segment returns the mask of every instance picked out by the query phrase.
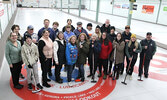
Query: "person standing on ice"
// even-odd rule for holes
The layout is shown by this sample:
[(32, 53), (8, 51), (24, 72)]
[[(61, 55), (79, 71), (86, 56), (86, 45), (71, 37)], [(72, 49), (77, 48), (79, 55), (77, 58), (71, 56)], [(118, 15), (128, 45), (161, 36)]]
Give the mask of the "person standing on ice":
[(98, 35), (96, 34), (92, 34), (92, 36), (90, 42), (89, 49), (88, 58), (88, 62), (90, 66), (90, 74), (86, 77), (92, 77), (93, 80), (94, 78), (94, 76), (96, 72), (98, 64), (99, 56), (101, 49), (101, 45), (99, 41), (98, 40)]
[[(126, 55), (127, 59), (126, 57), (127, 62), (126, 71), (129, 76), (130, 74), (130, 81), (132, 79), (132, 75), (134, 67), (138, 57), (138, 52), (139, 54), (142, 50), (140, 43), (137, 42), (136, 38), (136, 34), (132, 34), (131, 37), (130, 41), (127, 43), (126, 44), (125, 50), (127, 57)], [(131, 62), (131, 64), (129, 63)], [(130, 67), (129, 65), (130, 64)]]
[[(125, 42), (125, 46), (127, 42), (128, 43), (129, 42), (131, 37), (130, 26), (128, 25), (126, 26), (125, 27), (125, 31), (123, 32), (122, 33), (123, 38)], [(124, 63), (123, 61), (122, 67), (120, 69), (120, 74), (122, 75), (124, 71)], [(124, 57), (125, 59), (126, 53), (123, 53), (125, 54)], [(125, 51), (124, 50), (124, 52), (125, 52)]]
[(66, 64), (67, 68), (67, 77), (68, 85), (71, 86), (72, 86), (71, 80), (72, 76), (72, 73), (78, 57), (78, 52), (76, 40), (77, 39), (75, 35), (74, 35), (70, 37), (69, 40), (68, 44), (66, 46), (66, 53), (65, 51), (66, 55), (66, 62), (67, 66)]
[(71, 30), (69, 31), (73, 32), (75, 29), (75, 28), (72, 24), (72, 20), (71, 19), (67, 19), (67, 25), (65, 26), (63, 27), (62, 31), (65, 32), (66, 30), (66, 26), (69, 25), (70, 27), (71, 25)]
[(31, 35), (27, 34), (25, 36), (24, 34), (24, 39), (25, 41), (23, 47), (22, 45), (21, 53), (22, 59), (25, 64), (27, 67), (26, 66), (27, 72), (27, 77), (28, 85), (28, 89), (30, 90), (34, 89), (32, 88), (31, 73), (32, 75), (31, 71), (32, 73), (31, 68), (33, 71), (33, 72), (36, 84), (35, 84), (38, 88), (42, 89), (44, 88), (40, 85), (39, 81), (38, 72), (38, 64), (37, 64), (39, 56), (38, 47), (32, 42), (32, 38)]
[[(114, 76), (113, 77), (113, 79), (115, 79), (115, 75), (116, 75), (116, 79), (119, 79), (119, 75), (120, 69), (123, 63), (124, 58), (122, 57), (124, 57), (124, 53), (125, 43), (123, 40), (122, 34), (121, 33), (117, 33), (116, 38), (113, 42), (113, 51), (110, 59), (114, 64), (113, 68), (114, 67), (113, 69), (114, 73), (110, 74), (110, 77)], [(115, 59), (114, 57), (115, 55)]]
[(142, 47), (142, 52), (140, 54), (140, 59), (139, 70), (138, 68), (139, 72), (138, 76), (141, 76), (143, 72), (143, 68), (142, 68), (144, 65), (144, 74), (145, 78), (149, 78), (148, 77), (149, 74), (148, 74), (150, 62), (154, 55), (156, 51), (157, 46), (156, 45), (155, 41), (153, 40), (152, 39), (152, 33), (150, 32), (149, 31), (146, 35), (146, 39), (141, 40), (140, 43)]
[(108, 34), (109, 34), (111, 29), (110, 20), (108, 19), (106, 19), (105, 23), (101, 26), (100, 31), (101, 29), (101, 33), (106, 32)]
[(101, 46), (101, 51), (99, 57), (99, 73), (98, 77), (101, 77), (102, 75), (102, 65), (104, 70), (104, 72), (103, 70), (104, 74), (103, 79), (106, 79), (107, 78), (108, 64), (108, 59), (110, 54), (112, 50), (112, 44), (107, 37), (107, 33), (105, 32), (104, 31), (100, 40)]
[(59, 31), (57, 35), (57, 37), (54, 42), (54, 53), (55, 67), (55, 72), (56, 82), (59, 83), (63, 83), (63, 78), (62, 80), (60, 76), (62, 67), (66, 62), (65, 54), (66, 46), (66, 42), (64, 38), (64, 35), (62, 31)]

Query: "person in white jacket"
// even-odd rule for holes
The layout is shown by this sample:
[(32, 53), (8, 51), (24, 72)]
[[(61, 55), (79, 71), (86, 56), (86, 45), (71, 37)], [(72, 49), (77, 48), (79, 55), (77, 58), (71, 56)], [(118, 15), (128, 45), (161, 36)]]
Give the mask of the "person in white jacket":
[(65, 53), (66, 47), (66, 43), (64, 38), (64, 34), (61, 30), (60, 33), (59, 31), (57, 37), (54, 42), (54, 53), (55, 67), (55, 78), (56, 82), (61, 83), (63, 83), (63, 79), (61, 79), (60, 74), (63, 64), (65, 64), (66, 60)]
[[(23, 47), (22, 45), (21, 53), (22, 59), (26, 66), (27, 66), (26, 70), (27, 68), (27, 73), (28, 89), (31, 90), (32, 90), (32, 79), (31, 81), (32, 74), (33, 74), (36, 82), (35, 86), (36, 85), (39, 89), (43, 89), (44, 88), (40, 85), (39, 81), (38, 72), (38, 66), (37, 64), (39, 56), (38, 49), (36, 45), (32, 42), (32, 40), (31, 36), (27, 34), (27, 35), (24, 36), (25, 40)], [(32, 73), (31, 69), (32, 71), (33, 69), (33, 73)]]

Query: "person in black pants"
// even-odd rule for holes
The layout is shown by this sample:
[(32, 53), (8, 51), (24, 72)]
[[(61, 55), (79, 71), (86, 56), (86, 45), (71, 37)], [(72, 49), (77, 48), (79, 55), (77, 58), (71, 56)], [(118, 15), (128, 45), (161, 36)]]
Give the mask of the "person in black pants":
[[(88, 62), (90, 66), (90, 74), (86, 77), (91, 77), (92, 75), (92, 79), (94, 79), (94, 75), (95, 75), (97, 69), (98, 63), (99, 54), (101, 50), (101, 45), (99, 41), (97, 40), (98, 38), (97, 34), (92, 34), (91, 41), (90, 39), (89, 51), (88, 58)], [(94, 55), (94, 60), (93, 58)]]
[(144, 65), (144, 72), (145, 78), (148, 78), (149, 73), (148, 75), (150, 61), (153, 57), (156, 51), (156, 45), (155, 41), (152, 40), (152, 33), (150, 32), (149, 31), (146, 35), (146, 39), (141, 40), (140, 45), (141, 43), (142, 48), (142, 52), (140, 54), (140, 59), (139, 70), (138, 68), (139, 72), (138, 76), (141, 76), (143, 72), (143, 68), (142, 68)]
[(19, 76), (21, 72), (22, 65), (21, 50), (21, 45), (19, 41), (17, 39), (17, 34), (12, 32), (13, 33), (10, 33), (9, 39), (6, 44), (5, 53), (6, 58), (8, 63), (9, 64), (12, 77), (12, 81), (13, 81), (14, 88), (19, 89), (23, 88), (23, 85), (19, 84)]
[[(136, 39), (136, 35), (134, 34), (131, 35), (131, 40), (127, 43), (126, 44), (126, 49), (125, 49), (127, 57), (126, 60), (127, 58), (127, 65), (126, 70), (127, 74), (131, 75), (130, 76), (130, 79), (132, 79), (132, 75), (135, 63), (136, 63), (138, 57), (138, 53), (140, 53), (142, 51), (140, 43), (138, 43)], [(130, 68), (129, 66), (130, 60), (131, 61)]]
[(42, 82), (43, 86), (48, 87), (46, 88), (52, 87), (46, 82), (48, 81), (52, 81), (49, 79), (47, 79), (47, 74), (49, 70), (49, 67), (50, 69), (52, 65), (53, 49), (53, 43), (51, 39), (49, 38), (49, 34), (50, 34), (48, 30), (44, 29), (43, 34), (42, 32), (42, 36), (39, 41), (38, 44), (39, 58), (41, 63), (42, 75)]
[[(130, 26), (128, 24), (126, 27), (125, 25), (125, 30), (122, 34), (124, 40), (125, 42), (125, 46), (126, 44), (127, 43), (129, 42), (131, 37)], [(122, 75), (124, 71), (124, 63), (123, 61), (122, 67), (120, 69), (120, 74)], [(124, 49), (124, 55), (125, 53), (124, 57), (125, 59), (126, 54)]]
[(61, 83), (63, 83), (63, 79), (61, 79), (60, 75), (61, 69), (63, 64), (65, 64), (66, 60), (65, 56), (66, 44), (64, 37), (64, 35), (62, 31), (60, 31), (60, 33), (59, 31), (56, 39), (54, 43), (54, 53), (55, 67), (55, 72), (56, 82)]

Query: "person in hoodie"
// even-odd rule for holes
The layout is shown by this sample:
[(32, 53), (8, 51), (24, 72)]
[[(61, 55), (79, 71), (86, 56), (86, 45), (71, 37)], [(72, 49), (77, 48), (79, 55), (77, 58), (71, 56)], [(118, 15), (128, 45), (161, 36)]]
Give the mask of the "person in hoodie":
[(66, 42), (64, 38), (64, 35), (62, 31), (59, 31), (57, 35), (57, 37), (54, 42), (54, 53), (55, 67), (55, 72), (56, 82), (61, 83), (63, 83), (63, 78), (62, 80), (60, 76), (61, 72), (60, 74), (63, 65), (66, 63), (65, 53), (66, 47)]
[(82, 22), (77, 22), (77, 29), (74, 30), (74, 34), (75, 34), (77, 38), (78, 40), (78, 38), (81, 33), (85, 33), (89, 39), (89, 36), (87, 32), (82, 26)]
[(71, 80), (72, 76), (72, 73), (78, 57), (78, 52), (76, 40), (77, 39), (75, 35), (72, 35), (69, 39), (69, 41), (67, 45), (66, 46), (66, 50), (65, 54), (66, 52), (66, 57), (67, 71), (67, 77), (68, 85), (71, 86), (72, 86)]
[(105, 22), (101, 27), (101, 33), (106, 32), (108, 34), (109, 34), (111, 29), (110, 20), (108, 19), (107, 18)]
[(88, 58), (88, 62), (90, 66), (90, 74), (86, 77), (91, 77), (91, 75), (93, 80), (94, 78), (94, 76), (96, 72), (98, 64), (98, 60), (101, 49), (101, 45), (99, 41), (98, 42), (98, 38), (97, 34), (92, 34), (92, 36), (90, 42), (89, 49)]
[(66, 26), (69, 25), (71, 26), (71, 29), (72, 33), (75, 29), (75, 28), (72, 24), (72, 20), (71, 19), (67, 19), (67, 25), (63, 27), (62, 31), (65, 32), (66, 30)]
[(36, 83), (35, 85), (40, 89), (44, 89), (43, 88), (40, 84), (39, 82), (38, 71), (38, 66), (37, 61), (38, 63), (39, 54), (37, 45), (36, 45), (32, 42), (32, 38), (31, 35), (27, 34), (28, 35), (24, 35), (24, 40), (25, 40), (24, 44), (21, 49), (21, 56), (23, 61), (27, 67), (26, 66), (27, 72), (27, 77), (28, 85), (28, 89), (30, 90), (34, 89), (32, 87), (32, 82), (31, 77), (32, 71), (30, 70), (33, 70), (33, 74), (35, 79), (34, 79)]
[[(53, 29), (49, 27), (50, 21), (49, 19), (44, 19), (44, 27), (43, 27), (38, 31), (38, 41), (39, 41), (39, 39), (42, 37), (43, 31), (46, 29), (47, 30), (50, 32), (50, 35), (49, 36), (51, 40), (54, 41), (56, 36), (55, 36), (55, 31)], [(51, 74), (51, 73), (50, 74)], [(50, 76), (51, 76), (51, 75)]]
[(107, 78), (108, 64), (108, 59), (110, 54), (112, 50), (112, 44), (107, 37), (107, 33), (105, 32), (104, 31), (100, 40), (101, 46), (101, 50), (99, 58), (99, 73), (98, 77), (101, 77), (102, 73), (102, 65), (103, 67), (104, 71), (103, 69), (104, 74), (103, 79), (106, 79)]
[[(140, 43), (137, 42), (136, 38), (136, 34), (132, 34), (131, 37), (130, 41), (127, 43), (126, 44), (125, 53), (126, 51), (127, 59), (127, 64), (126, 71), (129, 76), (130, 74), (130, 79), (132, 79), (132, 75), (135, 63), (136, 63), (138, 56), (138, 52), (139, 54), (142, 50)], [(129, 65), (130, 61), (131, 61), (130, 67), (128, 72), (128, 69)]]
[(25, 40), (25, 35), (30, 35), (32, 39), (32, 42), (35, 44), (37, 44), (38, 40), (38, 36), (35, 32), (34, 34), (34, 27), (31, 25), (30, 24), (27, 28), (27, 30), (24, 34), (23, 39), (24, 42)]
[[(122, 57), (124, 57), (124, 53), (125, 43), (124, 41), (121, 33), (117, 33), (116, 39), (113, 41), (113, 51), (111, 56), (110, 61), (114, 61), (114, 67), (113, 65), (114, 69), (113, 71), (115, 72), (111, 74), (110, 75), (111, 78), (113, 75), (113, 80), (115, 80), (115, 76), (116, 74), (116, 79), (120, 79), (119, 78), (120, 67), (122, 66), (124, 58)], [(114, 52), (115, 54), (115, 59), (114, 56)]]
[(89, 42), (85, 33), (81, 33), (78, 38), (77, 45), (78, 51), (78, 55), (77, 64), (79, 68), (79, 71), (78, 76), (76, 80), (77, 83), (80, 79), (83, 83), (85, 79), (84, 63), (85, 64), (86, 64), (86, 60), (89, 50)]
[(66, 26), (66, 31), (64, 33), (64, 37), (67, 43), (68, 43), (69, 38), (73, 35), (75, 35), (71, 30), (71, 26), (69, 25)]
[[(111, 41), (112, 44), (115, 39), (116, 39), (115, 28), (114, 26), (111, 26), (110, 34), (107, 34), (108, 39)], [(109, 71), (108, 69), (108, 74), (110, 74), (110, 78), (112, 76), (111, 73), (112, 65), (112, 61), (110, 59)], [(113, 51), (112, 49), (110, 56), (111, 56), (111, 55)]]

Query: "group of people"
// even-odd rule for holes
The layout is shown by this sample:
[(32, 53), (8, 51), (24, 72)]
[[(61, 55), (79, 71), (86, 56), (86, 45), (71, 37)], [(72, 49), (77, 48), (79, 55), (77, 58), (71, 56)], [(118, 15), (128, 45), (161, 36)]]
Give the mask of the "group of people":
[[(27, 28), (27, 30), (22, 37), (19, 31), (19, 25), (12, 25), (12, 31), (10, 34), (6, 44), (6, 50), (5, 55), (8, 63), (10, 67), (14, 88), (19, 89), (24, 88), (19, 82), (19, 77), (21, 73), (22, 64), (25, 64), (27, 71), (27, 75), (28, 89), (32, 91), (32, 75), (36, 84), (35, 84), (39, 89), (43, 89), (43, 86), (48, 88), (52, 86), (47, 83), (51, 81), (47, 76), (52, 76), (51, 68), (55, 65), (55, 79), (57, 83), (63, 83), (63, 79), (61, 77), (61, 70), (64, 65), (64, 71), (67, 71), (67, 77), (68, 85), (72, 87), (72, 73), (74, 68), (77, 67), (78, 69), (78, 75), (74, 82), (85, 82), (85, 74), (84, 65), (88, 62), (90, 69), (90, 73), (87, 77), (94, 79), (96, 73), (98, 68), (98, 77), (103, 77), (104, 81), (107, 77), (107, 75), (113, 79), (119, 79), (119, 75), (123, 74), (124, 70), (125, 60), (126, 62), (126, 73), (132, 78), (133, 69), (138, 57), (138, 53), (140, 53), (139, 76), (143, 75), (143, 66), (144, 68), (144, 76), (148, 79), (148, 73), (150, 61), (155, 53), (156, 51), (156, 43), (152, 39), (152, 33), (148, 32), (146, 35), (146, 39), (140, 41), (140, 43), (136, 40), (136, 35), (130, 32), (130, 26), (125, 26), (125, 31), (122, 33), (115, 33), (115, 27), (110, 25), (110, 21), (107, 19), (104, 24), (100, 27), (99, 25), (96, 26), (95, 31), (92, 28), (92, 23), (88, 23), (85, 30), (82, 26), (82, 22), (77, 22), (77, 27), (75, 28), (72, 24), (72, 20), (67, 18), (67, 25), (63, 27), (62, 31), (58, 30), (59, 22), (53, 22), (51, 29), (49, 26), (50, 22), (48, 19), (44, 19), (44, 27), (39, 30), (38, 34), (34, 33), (34, 28), (31, 24)], [(40, 84), (38, 74), (38, 58), (41, 64), (42, 75), (42, 87)]]

